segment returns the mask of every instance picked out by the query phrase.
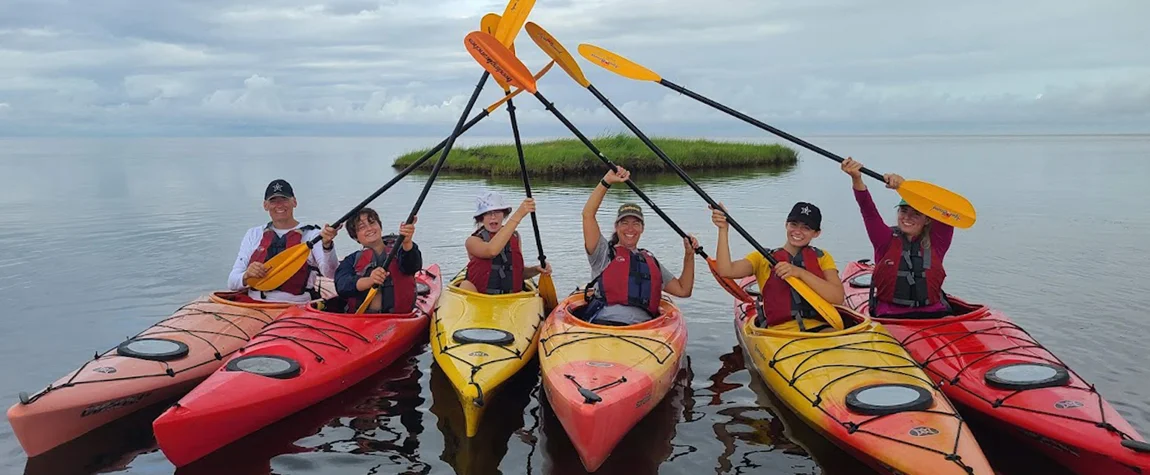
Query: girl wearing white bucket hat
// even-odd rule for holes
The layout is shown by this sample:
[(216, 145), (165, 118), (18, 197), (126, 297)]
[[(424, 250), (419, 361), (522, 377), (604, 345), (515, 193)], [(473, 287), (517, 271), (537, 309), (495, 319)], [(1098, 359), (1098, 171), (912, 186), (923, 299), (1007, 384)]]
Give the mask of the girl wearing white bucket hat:
[(524, 217), (536, 210), (533, 198), (526, 198), (512, 215), (512, 209), (498, 192), (488, 191), (477, 196), (474, 217), (478, 229), (466, 240), (465, 246), (468, 253), (467, 278), (458, 285), (461, 289), (488, 294), (502, 294), (522, 292), (524, 280), (532, 278), (542, 273), (551, 274), (550, 263), (545, 269), (539, 266), (525, 267), (522, 252), (520, 235), (515, 229)]

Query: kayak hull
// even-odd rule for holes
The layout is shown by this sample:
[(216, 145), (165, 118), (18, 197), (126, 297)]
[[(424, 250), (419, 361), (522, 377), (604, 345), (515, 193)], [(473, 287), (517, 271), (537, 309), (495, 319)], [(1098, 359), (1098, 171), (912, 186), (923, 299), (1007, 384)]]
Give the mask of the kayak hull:
[(228, 356), (235, 352), (287, 308), (288, 304), (246, 303), (233, 300), (239, 294), (227, 292), (216, 292), (197, 299), (179, 308), (169, 317), (153, 325), (126, 341), (145, 339), (162, 339), (178, 342), (186, 347), (186, 355), (164, 361), (147, 360), (119, 354), (118, 346), (98, 355), (48, 387), (9, 408), (7, 415), (19, 442), (29, 457), (34, 457), (148, 406), (169, 401), (189, 391), (219, 367)]
[[(417, 281), (428, 286), (431, 290), (417, 299), (416, 310), (408, 314), (348, 314), (324, 312), (309, 306), (294, 306), (283, 312), (278, 319), (254, 337), (219, 369), (155, 420), (153, 426), (157, 442), (167, 458), (176, 466), (184, 466), (255, 431), (340, 392), (388, 366), (418, 342), (425, 332), (441, 290), (438, 266), (433, 265), (417, 274)], [(296, 366), (270, 376), (249, 372), (239, 363), (255, 357), (294, 362)]]
[[(797, 322), (791, 321), (764, 329), (755, 326), (756, 305), (745, 302), (735, 302), (735, 327), (740, 345), (765, 384), (806, 424), (859, 460), (882, 473), (989, 474), (993, 471), (965, 422), (948, 400), (894, 338), (878, 323), (839, 306), (840, 314), (849, 327), (836, 331), (830, 328), (816, 329), (824, 323), (814, 319), (804, 321), (808, 331), (801, 331)], [(918, 405), (892, 409), (887, 413), (866, 413), (851, 403), (852, 394), (873, 387), (910, 387)], [(755, 293), (756, 282), (752, 277), (739, 282), (747, 292)]]
[[(1137, 452), (1122, 445), (1124, 439), (1145, 442), (1143, 438), (1094, 388), (1020, 327), (1000, 312), (983, 305), (969, 303), (951, 296), (950, 301), (959, 315), (930, 319), (878, 318), (926, 370), (928, 374), (959, 407), (1009, 433), (1077, 473), (1086, 474), (1121, 474), (1150, 473), (1150, 454)], [(1065, 382), (1048, 387), (1021, 389), (1007, 389), (989, 382), (999, 367), (1023, 363), (1044, 365), (1065, 372)], [(874, 266), (863, 262), (852, 262), (842, 274), (848, 305), (862, 313), (869, 312), (869, 278)]]
[(627, 326), (606, 326), (587, 323), (575, 315), (586, 303), (580, 291), (561, 301), (545, 322), (541, 331), (539, 351), (543, 385), (548, 402), (573, 444), (586, 470), (594, 472), (602, 465), (622, 438), (665, 397), (672, 386), (681, 364), (687, 336), (685, 321), (679, 309), (668, 298), (661, 302), (661, 316), (642, 324)]
[[(448, 378), (454, 388), (464, 412), (467, 438), (477, 434), (484, 410), (504, 382), (515, 374), (534, 358), (537, 348), (540, 328), (545, 315), (543, 300), (533, 282), (525, 281), (525, 292), (502, 295), (487, 295), (461, 289), (456, 285), (465, 278), (465, 270), (459, 273), (445, 289), (431, 323), (430, 336), (434, 360)], [(481, 342), (457, 339), (456, 332), (477, 329), (504, 331), (510, 342)]]

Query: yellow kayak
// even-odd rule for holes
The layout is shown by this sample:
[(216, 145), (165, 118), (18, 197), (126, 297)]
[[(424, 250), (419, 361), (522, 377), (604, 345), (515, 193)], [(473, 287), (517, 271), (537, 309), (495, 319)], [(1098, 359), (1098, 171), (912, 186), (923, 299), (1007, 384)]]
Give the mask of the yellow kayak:
[(535, 356), (541, 323), (545, 315), (543, 302), (533, 281), (525, 280), (524, 292), (501, 295), (488, 295), (461, 289), (457, 286), (466, 276), (465, 268), (455, 276), (440, 297), (439, 306), (431, 323), (430, 338), (435, 361), (450, 381), (461, 402), (466, 421), (467, 437), (475, 436), (486, 404), (500, 385), (517, 372)]
[[(804, 332), (794, 320), (764, 329), (755, 325), (756, 306), (746, 302), (735, 302), (735, 325), (740, 345), (749, 356), (751, 364), (774, 393), (807, 424), (852, 455), (882, 473), (923, 474), (993, 474), (991, 468), (969, 428), (950, 402), (936, 387), (901, 345), (882, 325), (843, 307), (837, 307), (848, 328), (836, 331), (820, 320), (804, 319)], [(756, 284), (752, 277), (740, 283), (754, 295)]]

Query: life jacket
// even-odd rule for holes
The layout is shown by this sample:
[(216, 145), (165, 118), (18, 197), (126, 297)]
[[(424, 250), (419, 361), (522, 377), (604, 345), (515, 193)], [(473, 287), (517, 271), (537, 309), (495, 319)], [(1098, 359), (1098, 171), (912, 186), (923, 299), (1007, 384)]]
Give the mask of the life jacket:
[[(480, 259), (472, 255), (467, 265), (467, 280), (476, 285), (480, 292), (491, 295), (517, 293), (523, 290), (523, 280), (524, 262), (521, 247), (521, 242), (518, 232), (515, 232), (507, 244), (498, 255), (490, 259)], [(479, 237), (485, 242), (489, 242), (494, 235), (484, 228), (481, 228), (471, 235)]]
[[(794, 319), (815, 317), (820, 314), (785, 280), (779, 277), (775, 272), (771, 271), (759, 294), (760, 304), (760, 317), (755, 320), (759, 326), (768, 327)], [(772, 256), (779, 262), (788, 262), (793, 265), (807, 270), (820, 278), (824, 277), (824, 273), (818, 261), (824, 254), (821, 250), (812, 246), (805, 246), (798, 254), (792, 257), (789, 252), (782, 248), (772, 251)]]
[[(302, 243), (304, 233), (313, 229), (319, 229), (314, 225), (308, 225), (289, 231), (282, 236), (277, 235), (270, 221), (265, 227), (260, 243), (250, 257), (249, 262), (258, 262), (263, 263), (289, 248)], [(307, 286), (311, 273), (319, 270), (310, 264), (306, 264), (275, 290), (281, 291), (294, 295), (302, 295), (308, 290)]]
[(933, 247), (929, 253), (923, 252), (921, 240), (911, 241), (898, 228), (892, 228), (893, 239), (885, 254), (876, 262), (872, 277), (872, 309), (875, 308), (874, 302), (880, 301), (900, 306), (917, 308), (943, 302), (942, 284), (946, 276), (940, 257)]
[(597, 309), (607, 305), (628, 305), (644, 309), (652, 318), (659, 317), (663, 283), (659, 264), (654, 255), (641, 248), (633, 252), (622, 246), (618, 245), (608, 251), (611, 261), (603, 272), (593, 280), (589, 288), (598, 282), (598, 288), (589, 307)]
[[(413, 312), (416, 296), (415, 276), (403, 273), (400, 267), (399, 258), (395, 258), (388, 265), (388, 277), (379, 289), (378, 294), (382, 299), (380, 312), (402, 314)], [(355, 261), (354, 268), (356, 275), (360, 278), (368, 276), (382, 262), (378, 262), (375, 253), (371, 248), (365, 248), (360, 251)], [(347, 313), (354, 313), (361, 304), (367, 292), (346, 299)], [(396, 240), (397, 235), (388, 235), (383, 238), (385, 246), (384, 253), (380, 255), (378, 259), (385, 259), (390, 252)]]

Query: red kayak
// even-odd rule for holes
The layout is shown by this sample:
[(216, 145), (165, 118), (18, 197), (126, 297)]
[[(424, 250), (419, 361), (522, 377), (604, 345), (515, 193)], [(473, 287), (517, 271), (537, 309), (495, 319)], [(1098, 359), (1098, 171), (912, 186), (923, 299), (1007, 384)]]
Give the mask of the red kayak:
[[(885, 326), (926, 370), (949, 398), (972, 416), (979, 415), (1077, 473), (1105, 475), (1150, 473), (1150, 444), (1088, 383), (1021, 328), (997, 310), (948, 296), (956, 315), (938, 318), (873, 318)], [(849, 264), (843, 275), (847, 306), (863, 314), (869, 314), (870, 279), (873, 265), (864, 260)]]
[(439, 268), (433, 265), (417, 273), (418, 297), (415, 311), (407, 314), (349, 314), (324, 312), (308, 306), (295, 306), (283, 312), (278, 319), (256, 335), (218, 370), (154, 421), (153, 428), (159, 447), (174, 465), (183, 466), (268, 425), (344, 390), (388, 366), (426, 335), (431, 315), (441, 292)]

